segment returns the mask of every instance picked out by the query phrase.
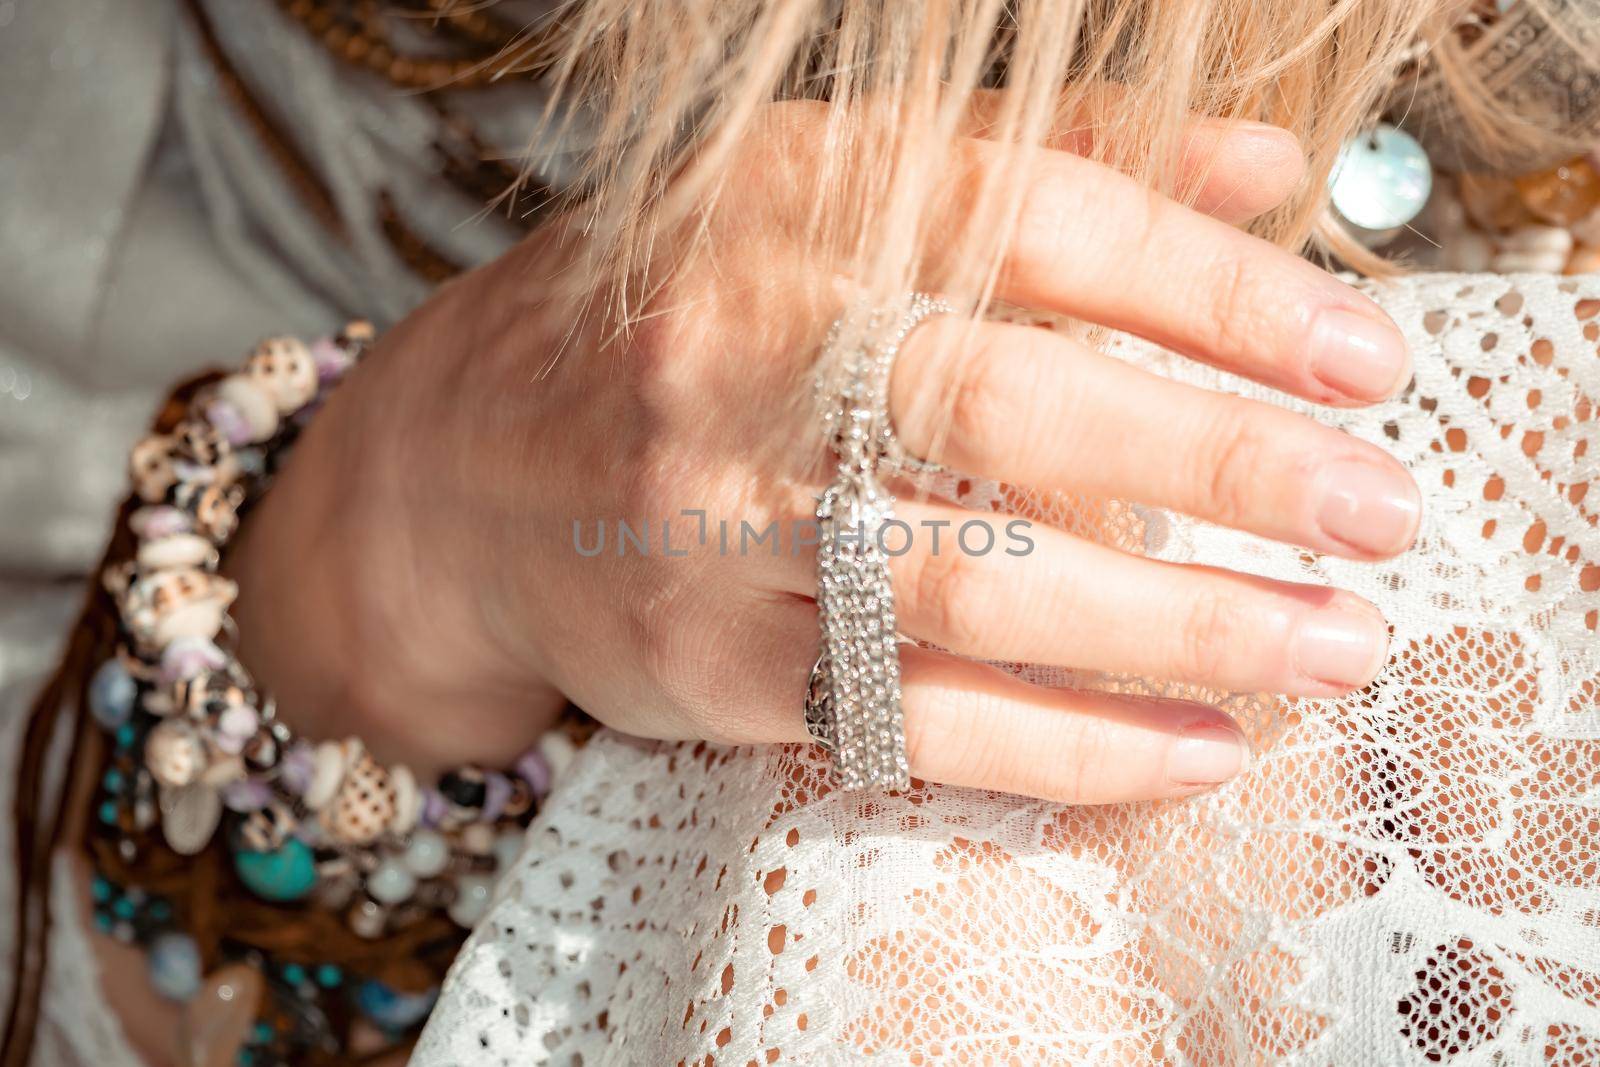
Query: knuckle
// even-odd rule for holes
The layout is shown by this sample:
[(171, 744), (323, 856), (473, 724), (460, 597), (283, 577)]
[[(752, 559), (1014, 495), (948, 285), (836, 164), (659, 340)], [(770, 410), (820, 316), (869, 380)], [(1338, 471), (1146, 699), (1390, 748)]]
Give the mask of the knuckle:
[(1208, 682), (1222, 678), (1228, 664), (1237, 654), (1245, 629), (1246, 609), (1235, 594), (1208, 588), (1194, 596), (1179, 622), (1172, 664), (1174, 674), (1187, 681)]
[(1266, 329), (1265, 310), (1275, 304), (1262, 276), (1250, 259), (1239, 254), (1219, 260), (1212, 276), (1204, 282), (1205, 317), (1203, 321), (1210, 335), (1209, 343), (1217, 353), (1230, 355), (1249, 352), (1257, 348)]
[(1059, 263), (1068, 250), (1081, 245), (1081, 229), (1092, 216), (1087, 210), (1088, 183), (1078, 169), (1057, 164), (1042, 164), (1034, 169), (1024, 184), (1018, 207), (1015, 252), (1010, 261), (1018, 270), (1026, 274), (1051, 269), (1052, 264)]
[(1250, 408), (1242, 402), (1228, 402), (1203, 437), (1205, 444), (1193, 452), (1197, 466), (1189, 482), (1205, 494), (1195, 505), (1195, 510), (1215, 522), (1229, 526), (1238, 526), (1252, 513), (1260, 491), (1260, 481), (1268, 469), (1267, 462), (1273, 443)]
[(963, 552), (942, 547), (942, 551), (925, 554), (911, 585), (909, 615), (922, 621), (934, 630), (936, 640), (956, 650), (976, 648), (985, 630), (983, 606), (986, 602), (983, 577), (977, 564)]
[(1002, 431), (1019, 413), (1014, 402), (1016, 382), (1008, 373), (1010, 368), (992, 351), (981, 346), (969, 354), (960, 357), (960, 364), (956, 371), (957, 383), (950, 410), (950, 434), (966, 455), (985, 457), (994, 453), (994, 443), (1002, 438)]

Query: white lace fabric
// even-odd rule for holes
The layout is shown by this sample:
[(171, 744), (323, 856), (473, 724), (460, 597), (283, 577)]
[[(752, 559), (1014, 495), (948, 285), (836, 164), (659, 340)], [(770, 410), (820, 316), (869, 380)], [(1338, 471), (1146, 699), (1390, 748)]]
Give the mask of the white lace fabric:
[(1097, 1063), (1570, 1064), (1600, 1061), (1600, 502), (1585, 495), (1600, 466), (1600, 277), (1420, 275), (1373, 287), (1414, 348), (1416, 383), (1403, 397), (1372, 410), (1322, 411), (1139, 344), (1119, 341), (1119, 353), (1171, 376), (1287, 404), (1388, 448), (1415, 473), (1426, 501), (1418, 547), (1389, 564), (1355, 564), (1148, 510), (1057, 499), (1035, 502), (977, 482), (959, 486), (969, 504), (1027, 512), (1152, 555), (1349, 588), (1379, 604), (1394, 627), (1391, 661), (1375, 685), (1345, 700), (1288, 701), (1032, 669), (1039, 682), (1164, 692), (1217, 701), (1241, 721), (1257, 754), (1244, 777), (1206, 797), (1169, 803), (1074, 808), (928, 784), (899, 795), (834, 793), (812, 749), (646, 744), (603, 731), (577, 758), (532, 830), (525, 855), (457, 963), (413, 1061), (422, 1067), (510, 1064), (1080, 1064)]

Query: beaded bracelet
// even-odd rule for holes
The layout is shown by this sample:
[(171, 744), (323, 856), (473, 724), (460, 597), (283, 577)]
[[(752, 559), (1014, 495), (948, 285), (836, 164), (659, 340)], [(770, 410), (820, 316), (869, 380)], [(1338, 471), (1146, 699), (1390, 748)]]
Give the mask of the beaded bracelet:
[[(316, 743), (295, 737), (234, 654), (230, 608), (238, 587), (218, 571), (223, 547), (310, 415), (366, 351), (374, 336), (370, 324), (359, 321), (309, 345), (287, 336), (263, 341), (242, 370), (199, 390), (172, 432), (149, 435), (132, 450), (134, 558), (111, 565), (103, 576), (122, 621), (117, 653), (97, 667), (87, 692), (91, 715), (114, 739), (100, 786), (97, 818), (124, 865), (135, 862), (157, 828), (168, 849), (185, 857), (203, 852), (221, 831), (238, 880), (261, 901), (338, 912), (357, 937), (377, 940), (441, 912), (465, 929), (485, 914), (496, 878), (515, 859), (527, 824), (573, 744), (563, 733), (553, 732), (505, 773), (469, 766), (446, 773), (430, 788), (403, 765), (381, 766), (356, 738)], [(240, 1033), (238, 1063), (301, 1062), (311, 1049), (335, 1057), (342, 1051), (329, 1026), (305, 1023), (331, 1014), (317, 999), (346, 994), (390, 1038), (421, 1021), (433, 1001), (427, 991), (410, 995), (344, 973), (338, 966), (275, 965), (257, 953), (246, 954), (267, 987), (302, 998), (292, 1010), (262, 1008), (263, 981), (242, 972), (236, 959), (205, 980), (198, 946), (178, 930), (171, 904), (135, 886), (119, 886), (102, 874), (92, 886), (97, 923), (110, 934), (149, 947), (153, 984), (166, 996), (191, 1003), (206, 988), (237, 1017), (240, 1000), (254, 999), (255, 1030)]]

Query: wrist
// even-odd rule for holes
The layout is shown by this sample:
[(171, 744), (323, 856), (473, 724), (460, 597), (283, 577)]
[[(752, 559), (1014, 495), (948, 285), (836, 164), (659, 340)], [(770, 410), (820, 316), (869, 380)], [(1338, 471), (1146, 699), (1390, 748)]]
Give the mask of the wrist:
[(308, 428), (265, 496), (244, 520), (224, 567), (240, 588), (232, 613), (238, 625), (241, 662), (278, 704), (279, 714), (292, 729), (317, 737), (359, 736), (380, 759), (402, 761), (424, 775), (466, 763), (500, 763), (531, 746), (558, 716), (565, 700), (487, 638), (470, 574), (451, 572), (447, 561), (460, 557), (437, 546), (438, 522), (414, 511), (400, 450), (389, 436), (396, 409), (374, 393), (381, 385), (364, 366), (343, 385)]

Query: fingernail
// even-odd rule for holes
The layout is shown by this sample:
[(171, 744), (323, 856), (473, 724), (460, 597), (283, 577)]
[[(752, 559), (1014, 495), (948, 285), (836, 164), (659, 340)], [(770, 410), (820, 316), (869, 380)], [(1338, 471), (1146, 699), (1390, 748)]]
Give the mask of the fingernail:
[(1306, 616), (1296, 629), (1292, 646), (1295, 665), (1303, 676), (1326, 685), (1355, 688), (1367, 685), (1378, 673), (1386, 656), (1388, 640), (1386, 626), (1379, 617), (1369, 613), (1333, 607)]
[(1401, 552), (1410, 545), (1415, 535), (1421, 511), (1420, 497), (1415, 483), (1402, 471), (1359, 460), (1345, 460), (1329, 464), (1319, 474), (1316, 520), (1322, 532), (1328, 537), (1366, 554), (1389, 555)]
[(1409, 374), (1407, 347), (1401, 334), (1393, 326), (1347, 310), (1328, 308), (1319, 312), (1313, 322), (1309, 347), (1310, 368), (1314, 376), (1325, 386), (1354, 399), (1381, 400), (1398, 393)]
[(1230, 781), (1248, 766), (1249, 753), (1241, 734), (1220, 725), (1206, 724), (1185, 729), (1170, 748), (1167, 763), (1167, 777), (1172, 784), (1180, 786), (1208, 786)]

